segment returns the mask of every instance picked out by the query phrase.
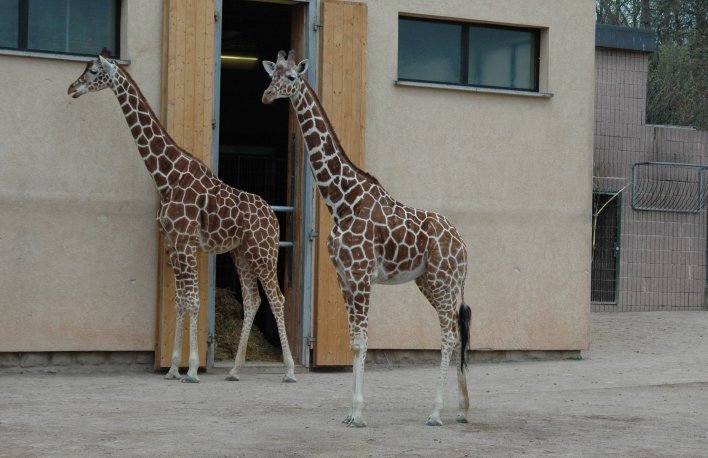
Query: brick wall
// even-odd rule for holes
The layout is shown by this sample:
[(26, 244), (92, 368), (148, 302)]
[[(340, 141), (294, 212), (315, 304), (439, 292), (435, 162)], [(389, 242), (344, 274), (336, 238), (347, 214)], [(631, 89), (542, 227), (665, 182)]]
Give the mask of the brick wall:
[[(621, 193), (619, 285), (619, 293), (616, 304), (592, 304), (592, 311), (699, 310), (705, 308), (707, 219), (705, 210), (696, 214), (632, 210), (630, 185)], [(632, 167), (635, 163), (651, 161), (708, 164), (708, 132), (679, 127), (645, 125), (648, 53), (596, 47), (595, 141), (594, 156), (594, 186), (596, 190), (616, 191), (631, 183)]]

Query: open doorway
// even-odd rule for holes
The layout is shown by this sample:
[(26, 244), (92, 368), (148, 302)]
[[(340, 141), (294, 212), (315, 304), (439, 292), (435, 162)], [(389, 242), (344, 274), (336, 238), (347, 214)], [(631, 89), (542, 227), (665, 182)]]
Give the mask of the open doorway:
[[(261, 97), (269, 81), (261, 63), (263, 59), (274, 60), (278, 51), (291, 45), (291, 28), (293, 7), (286, 4), (252, 1), (223, 1), (221, 56), (218, 173), (222, 180), (238, 189), (260, 195), (270, 205), (284, 210), (275, 212), (279, 219), (281, 247), (279, 251), (278, 276), (281, 289), (286, 297), (286, 322), (293, 313), (293, 304), (287, 303), (292, 282), (286, 281), (292, 276), (293, 262), (293, 247), (288, 245), (294, 230), (293, 204), (292, 179), (294, 175), (289, 120), (289, 104), (284, 101), (266, 106), (261, 103)], [(216, 340), (215, 361), (233, 361), (241, 330), (243, 315), (240, 284), (229, 254), (222, 254), (216, 260), (215, 336)], [(255, 319), (246, 356), (247, 361), (281, 361), (281, 351), (276, 324), (268, 305), (267, 299), (261, 288), (262, 303)], [(288, 326), (289, 340), (295, 357), (297, 336), (292, 335), (292, 327)]]

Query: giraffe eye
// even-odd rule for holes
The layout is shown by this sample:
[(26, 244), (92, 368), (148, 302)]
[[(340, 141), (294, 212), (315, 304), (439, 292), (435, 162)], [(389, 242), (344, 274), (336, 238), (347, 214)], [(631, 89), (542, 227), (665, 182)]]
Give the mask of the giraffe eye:
[(296, 77), (293, 75), (288, 75), (288, 79), (292, 82), (293, 81), (295, 81)]
[(92, 70), (91, 68), (90, 73), (94, 75), (98, 73), (98, 71), (93, 69)]

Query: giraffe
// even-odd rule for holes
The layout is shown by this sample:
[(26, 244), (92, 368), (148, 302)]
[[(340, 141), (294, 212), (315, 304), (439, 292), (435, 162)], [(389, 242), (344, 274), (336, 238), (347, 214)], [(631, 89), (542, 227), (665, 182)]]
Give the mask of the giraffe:
[(276, 270), (279, 238), (279, 225), (273, 211), (261, 197), (238, 190), (222, 182), (208, 167), (177, 144), (163, 127), (133, 79), (125, 69), (110, 58), (110, 52), (104, 49), (98, 58), (87, 63), (84, 73), (68, 87), (68, 94), (75, 99), (86, 93), (110, 88), (117, 98), (140, 154), (155, 183), (159, 196), (158, 224), (169, 245), (169, 258), (175, 276), (177, 320), (170, 368), (165, 377), (169, 380), (180, 379), (179, 368), (181, 360), (183, 322), (185, 314), (189, 314), (189, 337), (190, 343), (188, 372), (180, 381), (198, 383), (198, 358), (197, 324), (199, 304), (196, 251), (200, 250), (212, 254), (229, 252), (239, 275), (244, 303), (244, 321), (234, 366), (225, 380), (239, 380), (239, 372), (245, 363), (247, 341), (260, 300), (257, 282), (261, 282), (276, 320), (286, 372), (282, 382), (295, 382), (293, 359), (289, 348), (284, 321), (284, 297), (279, 288)]
[[(263, 103), (268, 104), (279, 98), (289, 98), (294, 109), (307, 147), (310, 166), (317, 186), (334, 222), (327, 244), (330, 258), (334, 265), (347, 310), (351, 350), (353, 354), (353, 389), (352, 408), (343, 421), (350, 426), (358, 427), (367, 426), (362, 414), (363, 402), (363, 377), (368, 338), (368, 314), (371, 284), (397, 284), (413, 281), (437, 312), (441, 329), (441, 364), (433, 408), (426, 425), (441, 426), (440, 411), (443, 405), (443, 386), (451, 357), (457, 345), (460, 363), (457, 369), (459, 397), (459, 409), (456, 420), (464, 424), (469, 407), (465, 354), (468, 345), (471, 310), (464, 302), (464, 282), (466, 277), (467, 253), (465, 244), (458, 232), (443, 215), (406, 206), (394, 199), (381, 185), (376, 178), (354, 165), (345, 153), (315, 92), (303, 76), (308, 66), (307, 60), (296, 63), (294, 51), (279, 51), (276, 62), (263, 61), (263, 65), (272, 80), (262, 96)], [(458, 294), (461, 304), (456, 308)]]

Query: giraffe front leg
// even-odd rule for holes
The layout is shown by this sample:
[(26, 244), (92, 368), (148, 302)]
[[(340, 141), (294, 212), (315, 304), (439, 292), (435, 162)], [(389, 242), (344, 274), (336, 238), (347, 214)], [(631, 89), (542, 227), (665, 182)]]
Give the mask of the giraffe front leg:
[(366, 353), (368, 346), (368, 313), (370, 290), (369, 275), (361, 275), (351, 274), (351, 278), (346, 280), (340, 279), (340, 286), (346, 303), (350, 336), (350, 347), (353, 357), (353, 386), (352, 409), (344, 420), (347, 425), (353, 427), (364, 427), (368, 425), (363, 417), (363, 385)]
[(190, 311), (190, 342), (189, 365), (188, 373), (180, 380), (184, 383), (199, 383), (199, 378), (197, 374), (199, 365), (198, 342), (198, 305), (197, 308), (192, 308)]
[(184, 290), (181, 288), (182, 284), (178, 281), (179, 275), (179, 267), (177, 263), (178, 256), (174, 248), (173, 242), (169, 251), (169, 263), (173, 270), (175, 280), (176, 292), (175, 306), (176, 310), (176, 318), (175, 329), (171, 359), (171, 366), (164, 378), (167, 380), (180, 380), (179, 368), (181, 364), (182, 352), (182, 341), (185, 309), (184, 304)]
[(363, 381), (365, 365), (365, 361), (368, 344), (365, 332), (364, 335), (360, 335), (352, 338), (351, 347), (353, 355), (353, 373), (354, 377), (352, 407), (351, 412), (345, 418), (344, 423), (352, 427), (364, 427), (368, 425), (363, 418)]
[(197, 263), (195, 249), (189, 242), (189, 238), (177, 238), (172, 245), (174, 249), (171, 255), (175, 277), (175, 283), (178, 299), (178, 317), (176, 325), (175, 340), (173, 351), (172, 367), (168, 373), (170, 378), (179, 377), (178, 369), (181, 363), (183, 319), (185, 313), (189, 313), (190, 323), (189, 329), (190, 349), (188, 364), (189, 368), (187, 373), (180, 381), (198, 383), (199, 379), (197, 373), (199, 362), (197, 332), (199, 303), (197, 273)]
[(173, 343), (173, 349), (171, 357), (171, 366), (164, 378), (167, 380), (176, 380), (180, 379), (179, 369), (181, 362), (182, 339), (184, 316), (185, 311), (180, 302), (181, 302), (179, 298), (177, 300), (176, 307), (177, 311), (175, 333)]

